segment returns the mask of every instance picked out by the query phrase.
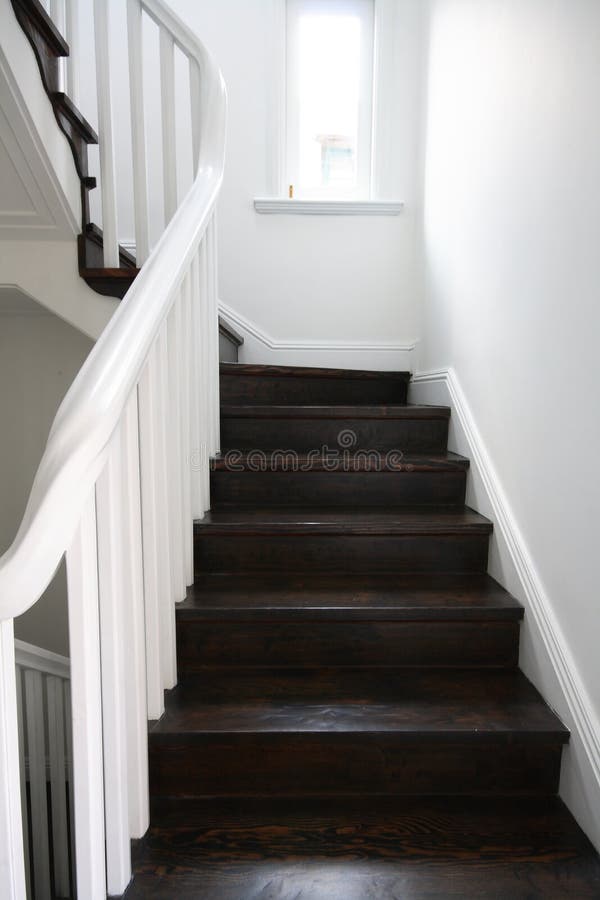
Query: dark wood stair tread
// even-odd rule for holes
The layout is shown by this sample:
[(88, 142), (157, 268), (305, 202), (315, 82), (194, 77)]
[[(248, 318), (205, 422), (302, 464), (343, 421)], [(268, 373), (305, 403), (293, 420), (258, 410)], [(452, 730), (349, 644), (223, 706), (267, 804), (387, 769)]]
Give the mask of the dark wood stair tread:
[(280, 472), (286, 474), (292, 472), (332, 472), (341, 471), (349, 473), (362, 472), (370, 473), (403, 471), (418, 472), (459, 472), (469, 468), (470, 462), (467, 458), (451, 452), (435, 454), (403, 454), (397, 457), (379, 454), (377, 461), (369, 456), (365, 451), (353, 452), (338, 457), (301, 453), (295, 454), (293, 458), (284, 452), (275, 450), (271, 452), (259, 451), (259, 455), (247, 451), (221, 455), (211, 460), (212, 470), (220, 472)]
[(290, 799), (181, 800), (155, 800), (152, 805), (152, 826), (146, 838), (137, 845), (134, 858), (134, 879), (125, 900), (246, 900), (267, 897), (390, 900), (397, 897), (406, 900), (487, 898), (491, 900), (543, 898), (588, 900), (600, 896), (600, 858), (562, 802), (555, 798), (401, 798), (364, 799)]
[(97, 133), (68, 96), (63, 92), (55, 92), (51, 97), (53, 105), (59, 109), (60, 113), (67, 117), (72, 126), (75, 128), (79, 136), (83, 139), (85, 143), (93, 145), (98, 144), (99, 139)]
[(429, 741), (502, 740), (520, 739), (566, 743), (570, 734), (520, 671), (444, 670), (402, 670), (352, 669), (290, 670), (216, 669), (184, 679), (168, 696), (166, 713), (150, 732), (151, 745), (167, 737), (215, 734), (316, 734), (393, 734), (405, 740)]
[(280, 536), (284, 534), (398, 535), (491, 534), (493, 527), (489, 520), (468, 508), (456, 509), (449, 507), (400, 507), (396, 509), (367, 509), (351, 510), (332, 508), (315, 509), (283, 508), (216, 510), (208, 513), (194, 525), (198, 537), (220, 534), (275, 534)]
[(301, 404), (276, 405), (224, 404), (221, 408), (221, 418), (235, 418), (328, 419), (421, 419), (449, 419), (451, 409), (442, 406), (401, 404), (358, 404), (354, 405), (342, 404), (315, 405)]
[(178, 621), (324, 621), (333, 620), (356, 621), (456, 621), (521, 620), (524, 608), (503, 588), (488, 575), (481, 573), (444, 573), (379, 575), (372, 573), (357, 575), (314, 573), (306, 575), (295, 573), (239, 573), (235, 574), (206, 574), (198, 576), (185, 601), (177, 606)]
[(373, 380), (401, 380), (410, 381), (411, 372), (399, 371), (381, 371), (312, 367), (263, 365), (257, 364), (220, 363), (220, 374), (244, 377), (252, 376), (280, 378), (286, 377), (295, 378), (318, 378)]
[(13, 8), (21, 10), (45, 42), (48, 52), (53, 54), (57, 58), (70, 56), (69, 46), (54, 23), (51, 17), (40, 0), (12, 0)]

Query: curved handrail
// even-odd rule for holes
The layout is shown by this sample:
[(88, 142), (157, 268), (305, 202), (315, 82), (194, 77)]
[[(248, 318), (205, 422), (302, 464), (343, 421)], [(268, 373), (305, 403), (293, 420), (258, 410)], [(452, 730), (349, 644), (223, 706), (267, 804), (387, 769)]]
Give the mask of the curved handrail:
[(205, 47), (178, 17), (159, 0), (143, 0), (144, 9), (167, 30), (199, 67), (201, 134), (197, 172), (194, 183), (141, 271), (84, 364), (58, 410), (31, 491), (23, 519), (13, 543), (0, 560), (0, 621), (19, 616), (35, 604), (50, 582), (72, 540), (86, 501), (104, 465), (109, 442), (121, 419), (128, 398), (140, 378), (149, 353), (172, 304), (195, 251), (209, 223), (223, 179), (227, 101), (223, 76)]

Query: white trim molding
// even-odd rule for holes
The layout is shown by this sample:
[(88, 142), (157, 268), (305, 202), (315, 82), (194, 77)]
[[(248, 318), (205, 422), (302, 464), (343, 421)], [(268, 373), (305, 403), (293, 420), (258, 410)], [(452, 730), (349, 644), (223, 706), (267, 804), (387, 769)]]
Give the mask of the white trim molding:
[(244, 337), (244, 343), (240, 350), (240, 362), (259, 364), (322, 365), (328, 364), (351, 368), (379, 368), (383, 370), (393, 370), (410, 371), (416, 345), (416, 341), (394, 342), (319, 340), (278, 340), (269, 335), (245, 317), (223, 302), (219, 300), (219, 315)]
[[(471, 457), (473, 476), (479, 479), (490, 503), (486, 513), (494, 520), (496, 537), (504, 546), (520, 587), (520, 598), (526, 609), (526, 620), (540, 641), (557, 682), (562, 699), (550, 683), (545, 684), (539, 669), (523, 665), (525, 672), (534, 680), (548, 702), (555, 705), (571, 731), (571, 747), (568, 757), (564, 757), (561, 784), (561, 795), (595, 844), (600, 847), (600, 724), (588, 691), (579, 673), (578, 666), (531, 555), (499, 476), (475, 420), (455, 371), (450, 367), (417, 373), (412, 379), (411, 392), (413, 402), (443, 402), (438, 389), (443, 389), (452, 412), (456, 434), (451, 440), (451, 449), (466, 453)], [(566, 778), (565, 770), (568, 765), (574, 769)], [(436, 390), (435, 398), (430, 394)]]
[(37, 671), (66, 680), (70, 679), (70, 660), (66, 657), (20, 640), (15, 640), (15, 664), (24, 668)]
[(400, 201), (386, 200), (301, 200), (282, 198), (255, 198), (254, 203), (255, 212), (262, 214), (295, 215), (361, 216), (398, 216), (404, 211), (404, 203)]

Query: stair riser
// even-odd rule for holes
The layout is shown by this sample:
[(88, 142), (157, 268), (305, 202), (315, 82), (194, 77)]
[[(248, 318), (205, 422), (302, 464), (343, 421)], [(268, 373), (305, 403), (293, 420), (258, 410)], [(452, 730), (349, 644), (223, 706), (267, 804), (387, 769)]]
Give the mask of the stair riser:
[(222, 374), (220, 378), (221, 402), (236, 404), (244, 403), (269, 405), (302, 404), (326, 405), (331, 403), (352, 404), (405, 404), (407, 397), (407, 384), (405, 379), (358, 379), (306, 377), (242, 376)]
[(150, 736), (150, 785), (153, 796), (190, 797), (212, 796), (389, 795), (550, 795), (557, 792), (562, 745), (552, 739), (532, 741), (499, 739), (445, 740), (436, 736), (433, 740), (408, 739), (392, 734), (329, 733), (254, 734)]
[(317, 569), (325, 572), (338, 571), (367, 572), (420, 571), (485, 571), (487, 567), (488, 547), (488, 536), (479, 534), (428, 536), (400, 536), (292, 534), (226, 535), (201, 535), (198, 528), (195, 539), (195, 572), (277, 571), (286, 570), (299, 572)]
[[(293, 418), (235, 417), (222, 416), (221, 421), (221, 442), (222, 452), (231, 449), (244, 450), (267, 449), (295, 450), (302, 452), (317, 450), (325, 452), (338, 451), (341, 459), (343, 449), (364, 450), (395, 451), (399, 453), (438, 453), (447, 451), (448, 423), (447, 418), (423, 419), (357, 419)], [(345, 437), (340, 438), (343, 432), (351, 432), (354, 436), (349, 445), (344, 443)]]
[(317, 623), (310, 621), (293, 623), (195, 622), (183, 620), (177, 625), (177, 645), (178, 669), (181, 676), (201, 672), (204, 666), (294, 667), (359, 666), (478, 667), (515, 667), (518, 660), (519, 625), (515, 622), (333, 622)]
[(463, 505), (465, 500), (466, 471), (440, 473), (414, 472), (304, 472), (255, 472), (213, 471), (211, 477), (211, 507), (248, 505), (261, 507), (294, 506), (326, 506), (347, 507), (351, 497), (352, 507), (366, 506), (437, 505)]

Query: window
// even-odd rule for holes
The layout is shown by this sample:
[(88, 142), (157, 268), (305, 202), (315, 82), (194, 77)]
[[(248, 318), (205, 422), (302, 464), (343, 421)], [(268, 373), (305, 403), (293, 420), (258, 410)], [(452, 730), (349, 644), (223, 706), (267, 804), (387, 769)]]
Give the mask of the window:
[(287, 78), (286, 183), (293, 187), (293, 196), (298, 199), (366, 199), (370, 198), (373, 91), (374, 0), (287, 0)]

